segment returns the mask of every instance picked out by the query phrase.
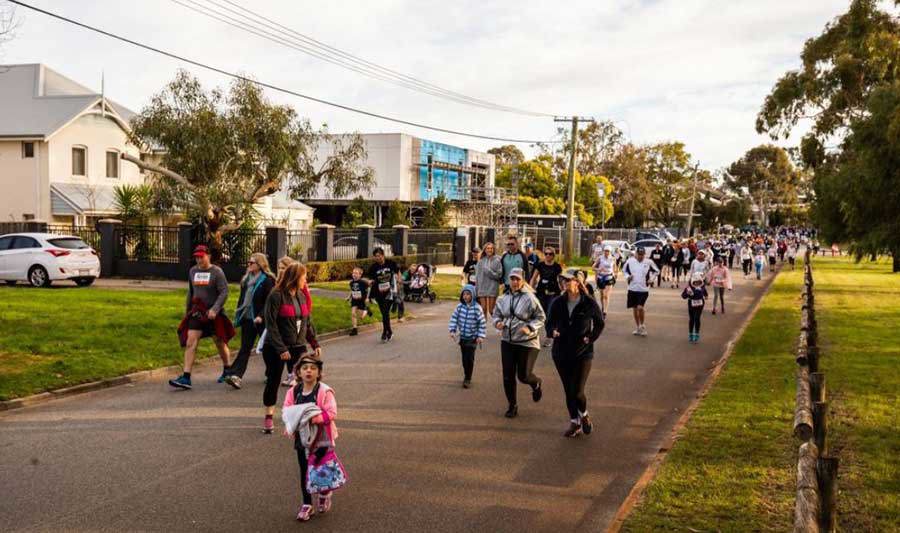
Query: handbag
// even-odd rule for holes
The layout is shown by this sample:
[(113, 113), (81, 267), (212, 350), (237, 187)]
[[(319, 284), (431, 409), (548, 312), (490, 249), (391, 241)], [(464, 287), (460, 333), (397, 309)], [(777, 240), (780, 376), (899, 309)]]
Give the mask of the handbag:
[[(343, 487), (349, 481), (346, 472), (333, 447), (325, 448), (324, 447), (308, 455), (307, 484), (307, 491), (311, 494), (325, 494)], [(325, 428), (330, 440), (331, 436), (330, 427), (326, 424)], [(324, 454), (318, 452), (322, 449), (326, 450)]]

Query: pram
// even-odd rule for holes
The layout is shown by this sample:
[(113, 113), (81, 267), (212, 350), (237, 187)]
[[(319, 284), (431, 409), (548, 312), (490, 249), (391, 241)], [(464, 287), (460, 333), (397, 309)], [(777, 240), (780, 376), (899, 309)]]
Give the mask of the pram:
[(418, 265), (415, 273), (411, 273), (409, 270), (405, 271), (402, 277), (404, 290), (404, 301), (412, 301), (420, 303), (426, 298), (432, 303), (436, 300), (436, 294), (432, 289), (432, 285), (437, 268), (432, 265), (423, 263)]

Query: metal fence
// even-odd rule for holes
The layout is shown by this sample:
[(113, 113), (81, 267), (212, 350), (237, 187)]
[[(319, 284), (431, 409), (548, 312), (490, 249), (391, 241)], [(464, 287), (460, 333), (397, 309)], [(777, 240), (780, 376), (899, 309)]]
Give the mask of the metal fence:
[(408, 236), (408, 246), (406, 255), (412, 256), (416, 262), (426, 262), (434, 265), (441, 264), (448, 264), (453, 262), (453, 245), (455, 233), (454, 229), (410, 229)]
[(267, 239), (265, 230), (239, 230), (224, 234), (222, 240), (222, 262), (241, 267), (245, 265), (253, 253), (266, 253), (266, 245)]
[(124, 225), (116, 229), (117, 258), (132, 261), (179, 263), (178, 250), (178, 228), (162, 226), (140, 226)]
[(288, 255), (299, 261), (304, 263), (317, 260), (318, 240), (318, 232), (314, 230), (293, 230), (287, 232), (286, 237), (287, 240), (286, 245), (288, 251)]
[(85, 226), (58, 224), (48, 224), (47, 229), (48, 233), (60, 234), (77, 236), (99, 253), (101, 252), (101, 242), (100, 233), (92, 226)]
[(396, 230), (392, 228), (376, 228), (374, 231), (374, 247), (381, 247), (385, 252), (386, 256), (402, 255), (402, 250), (393, 250), (394, 238), (396, 234)]
[(357, 258), (358, 242), (359, 230), (355, 229), (338, 229), (334, 229), (333, 242), (333, 259), (337, 261), (348, 260), (352, 260)]

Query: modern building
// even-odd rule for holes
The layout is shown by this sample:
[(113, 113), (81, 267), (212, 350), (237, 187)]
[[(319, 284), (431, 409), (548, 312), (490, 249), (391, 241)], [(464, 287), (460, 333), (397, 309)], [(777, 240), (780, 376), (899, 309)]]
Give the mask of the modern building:
[[(316, 215), (320, 221), (339, 225), (346, 209), (354, 197), (361, 196), (373, 206), (376, 225), (380, 225), (390, 203), (398, 200), (409, 206), (412, 218), (416, 219), (423, 208), (441, 193), (454, 204), (456, 218), (463, 219), (489, 215), (494, 210), (508, 209), (510, 204), (515, 208), (515, 200), (504, 191), (495, 187), (495, 157), (491, 154), (424, 139), (401, 133), (362, 134), (367, 150), (367, 165), (374, 170), (375, 184), (371, 191), (364, 191), (337, 198), (322, 186), (312, 197), (303, 199), (304, 203), (316, 208)], [(320, 165), (331, 153), (331, 145), (322, 145), (318, 154)], [(472, 209), (475, 205), (481, 206), (481, 210)], [(473, 220), (460, 222), (476, 223)]]
[[(136, 166), (121, 160), (121, 153), (158, 161), (163, 153), (153, 152), (144, 154), (127, 140), (134, 112), (42, 64), (0, 65), (0, 191), (0, 221), (36, 220), (79, 225), (92, 225), (96, 220), (116, 215), (114, 190), (117, 185), (142, 185), (148, 176)], [(282, 223), (293, 229), (310, 228), (313, 221), (313, 208), (288, 198), (283, 192), (258, 201), (257, 210), (260, 214), (260, 224)]]

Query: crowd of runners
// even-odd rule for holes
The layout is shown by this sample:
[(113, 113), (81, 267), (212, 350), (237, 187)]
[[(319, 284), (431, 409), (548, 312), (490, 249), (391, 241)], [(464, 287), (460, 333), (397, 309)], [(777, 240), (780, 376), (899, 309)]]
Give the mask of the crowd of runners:
[[(564, 434), (567, 438), (590, 434), (593, 428), (584, 391), (593, 361), (594, 344), (603, 331), (610, 307), (610, 295), (622, 275), (627, 285), (626, 307), (632, 310), (635, 337), (647, 337), (646, 310), (651, 288), (683, 289), (680, 296), (687, 301), (689, 343), (699, 342), (701, 320), (710, 292), (713, 296), (712, 314), (725, 313), (726, 292), (732, 289), (732, 269), (759, 280), (780, 261), (793, 266), (799, 247), (819, 245), (808, 231), (782, 228), (777, 231), (743, 233), (665, 241), (649, 250), (638, 247), (630, 257), (598, 236), (591, 247), (590, 269), (564, 267), (557, 259), (555, 248), (546, 246), (538, 255), (529, 243), (522, 247), (514, 234), (505, 239), (506, 250), (498, 255), (492, 242), (474, 250), (463, 268), (459, 301), (449, 318), (449, 334), (461, 351), (464, 389), (472, 386), (476, 355), (491, 327), (497, 331), (508, 419), (518, 416), (517, 382), (529, 386), (534, 403), (543, 399), (542, 379), (533, 372), (541, 349), (548, 347), (562, 385), (569, 424)], [(288, 257), (281, 258), (273, 274), (265, 254), (252, 254), (242, 278), (233, 324), (225, 312), (229, 286), (223, 270), (211, 262), (209, 248), (200, 244), (193, 253), (197, 264), (190, 270), (184, 318), (177, 329), (184, 352), (184, 373), (168, 382), (174, 389), (192, 389), (191, 373), (199, 340), (211, 336), (224, 365), (218, 381), (239, 390), (252, 352), (260, 353), (265, 366), (262, 432), (272, 435), (280, 385), (288, 388), (281, 406), (286, 435), (293, 437), (300, 470), (302, 502), (296, 518), (302, 522), (331, 509), (331, 494), (347, 482), (346, 471), (335, 453), (337, 406), (334, 391), (323, 382), (324, 364), (313, 321), (313, 302), (307, 282), (307, 267)], [(430, 265), (411, 265), (404, 271), (378, 247), (369, 266), (353, 268), (347, 295), (354, 336), (361, 321), (371, 314), (370, 301), (380, 309), (383, 344), (392, 341), (391, 312), (403, 319), (404, 301), (411, 293), (428, 294)], [(235, 325), (241, 330), (241, 347), (233, 360), (227, 343), (236, 335)]]

